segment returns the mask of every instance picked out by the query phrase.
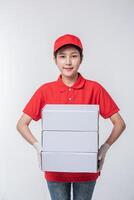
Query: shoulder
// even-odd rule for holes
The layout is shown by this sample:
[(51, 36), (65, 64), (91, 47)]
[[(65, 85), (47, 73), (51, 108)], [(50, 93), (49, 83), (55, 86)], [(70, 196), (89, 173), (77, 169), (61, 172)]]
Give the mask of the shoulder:
[(40, 85), (37, 90), (41, 92), (47, 89), (55, 86), (57, 82), (58, 81), (50, 81), (52, 82), (47, 82)]
[(85, 79), (86, 81), (86, 85), (93, 88), (94, 89), (100, 90), (104, 88), (101, 83), (97, 82), (99, 81), (93, 80)]

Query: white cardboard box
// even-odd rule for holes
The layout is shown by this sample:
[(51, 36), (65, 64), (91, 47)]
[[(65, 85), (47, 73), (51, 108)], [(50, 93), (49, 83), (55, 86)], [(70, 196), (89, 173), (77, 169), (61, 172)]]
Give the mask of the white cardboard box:
[(64, 172), (92, 172), (92, 173), (97, 171), (97, 153), (78, 153), (60, 152), (42, 152), (42, 171), (47, 171)]
[(63, 130), (68, 131), (98, 131), (98, 117), (99, 107), (98, 105), (78, 104), (71, 104), (73, 105), (67, 104), (46, 104), (42, 110), (42, 130)]
[(41, 166), (43, 171), (71, 172), (97, 172), (97, 158), (99, 138), (99, 105), (77, 104), (47, 104), (42, 110), (42, 143), (43, 149)]
[(97, 153), (98, 149), (98, 132), (91, 132), (73, 131), (42, 131), (42, 150), (45, 151), (58, 151), (78, 152), (92, 152)]

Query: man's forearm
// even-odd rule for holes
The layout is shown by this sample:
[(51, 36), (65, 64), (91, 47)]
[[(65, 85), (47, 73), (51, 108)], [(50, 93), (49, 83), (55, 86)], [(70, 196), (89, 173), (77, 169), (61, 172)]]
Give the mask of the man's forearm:
[(18, 124), (17, 127), (17, 129), (20, 133), (29, 143), (33, 145), (36, 141), (37, 143), (37, 140), (32, 133), (29, 128), (28, 125), (24, 124)]
[(119, 120), (119, 121), (115, 123), (111, 133), (109, 137), (106, 141), (106, 143), (107, 143), (111, 146), (119, 137), (122, 133), (126, 127), (124, 121), (123, 120)]

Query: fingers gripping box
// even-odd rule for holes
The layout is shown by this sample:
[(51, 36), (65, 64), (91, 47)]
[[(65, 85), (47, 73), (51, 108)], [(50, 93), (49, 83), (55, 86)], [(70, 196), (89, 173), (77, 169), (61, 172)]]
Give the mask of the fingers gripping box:
[(42, 131), (41, 142), (42, 146), (41, 159), (41, 170), (44, 171), (69, 172), (97, 172), (97, 158), (99, 142), (99, 105), (79, 104), (46, 104), (42, 110)]

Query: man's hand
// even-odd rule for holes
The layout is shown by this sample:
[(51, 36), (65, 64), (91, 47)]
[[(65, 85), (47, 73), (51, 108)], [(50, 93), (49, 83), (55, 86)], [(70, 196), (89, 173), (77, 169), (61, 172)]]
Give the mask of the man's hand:
[(107, 152), (110, 147), (111, 146), (107, 143), (104, 143), (100, 148), (98, 154), (98, 171), (102, 170), (103, 165), (105, 158)]
[(39, 142), (35, 142), (33, 145), (37, 152), (37, 156), (39, 168), (41, 169), (41, 154), (42, 148)]

